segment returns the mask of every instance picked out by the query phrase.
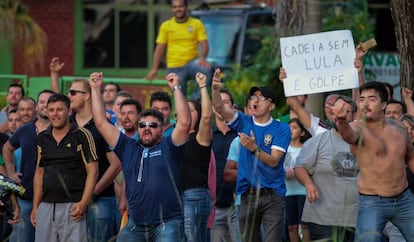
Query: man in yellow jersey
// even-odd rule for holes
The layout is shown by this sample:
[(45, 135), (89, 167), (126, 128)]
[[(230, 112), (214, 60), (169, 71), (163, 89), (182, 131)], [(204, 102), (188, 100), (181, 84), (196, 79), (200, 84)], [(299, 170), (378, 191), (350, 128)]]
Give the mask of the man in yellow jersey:
[[(156, 41), (157, 44), (154, 53), (153, 62), (153, 66), (146, 78), (153, 79), (156, 77), (161, 60), (167, 46), (166, 62), (167, 68), (167, 74), (172, 72), (176, 73), (181, 81), (182, 89), (185, 96), (187, 93), (187, 80), (191, 80), (197, 72), (202, 72), (207, 76), (207, 80), (210, 81), (212, 72), (211, 66), (206, 60), (207, 55), (209, 50), (206, 31), (201, 21), (198, 19), (188, 16), (187, 7), (187, 0), (172, 0), (172, 12), (174, 16), (161, 24)], [(191, 97), (196, 98), (200, 98), (200, 93), (196, 84), (195, 89)], [(199, 43), (201, 47), (201, 55), (199, 55)]]

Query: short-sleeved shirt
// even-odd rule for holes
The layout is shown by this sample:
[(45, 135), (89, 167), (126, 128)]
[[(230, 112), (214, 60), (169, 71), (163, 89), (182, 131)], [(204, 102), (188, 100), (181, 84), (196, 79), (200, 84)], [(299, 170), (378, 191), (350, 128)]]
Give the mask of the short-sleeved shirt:
[(20, 178), (22, 182), (20, 183), (26, 188), (26, 192), (22, 199), (28, 200), (32, 200), (33, 196), (33, 180), (35, 172), (36, 166), (36, 156), (37, 152), (36, 148), (37, 140), (37, 133), (35, 123), (37, 119), (24, 125), (18, 128), (16, 131), (9, 139), (10, 144), (16, 149), (21, 148), (21, 155), (20, 172), (23, 174)]
[(204, 26), (200, 20), (192, 17), (189, 17), (187, 21), (180, 23), (176, 22), (174, 17), (162, 23), (160, 27), (158, 35), (155, 43), (162, 44), (167, 44), (167, 53), (166, 58), (167, 68), (172, 68), (181, 67), (185, 65), (192, 60), (198, 58), (198, 46), (201, 41), (207, 40), (207, 36), (206, 31)]
[(96, 152), (92, 134), (86, 128), (78, 128), (71, 124), (70, 130), (58, 144), (52, 135), (52, 128), (50, 127), (46, 130), (41, 132), (38, 137), (37, 147), (38, 151), (38, 166), (44, 168), (43, 181), (43, 192), (42, 201), (52, 203), (60, 203), (77, 202), (81, 200), (84, 189), (86, 178), (86, 164), (97, 160)]
[[(96, 145), (95, 149), (98, 157), (99, 171), (98, 180), (101, 179), (110, 165), (110, 164), (106, 155), (106, 153), (110, 152), (111, 151), (109, 147), (109, 146), (96, 127), (94, 122), (92, 118), (82, 127), (88, 129), (91, 133), (94, 139), (94, 144)], [(114, 185), (110, 185), (104, 189), (98, 196), (99, 197), (106, 197), (115, 196)], [(75, 117), (77, 113), (73, 113), (70, 118), (71, 123), (77, 127), (78, 127)]]
[[(286, 196), (301, 195), (306, 195), (306, 188), (301, 184), (297, 181), (296, 177), (291, 177), (290, 179), (286, 179), (286, 182), (285, 180), (287, 191)], [(287, 151), (285, 160), (284, 165), (285, 170), (287, 170), (290, 168), (294, 168), (296, 164), (296, 159), (299, 154), (302, 147), (295, 147), (289, 146)]]
[[(272, 188), (279, 196), (284, 197), (286, 192), (285, 179), (285, 172), (283, 166), (285, 156), (283, 155), (276, 167), (271, 167), (256, 158), (255, 154), (254, 154), (241, 145), (238, 169), (237, 188), (236, 187), (237, 194), (242, 194), (246, 192), (251, 188)], [(291, 138), (291, 134), (289, 126), (285, 123), (282, 123), (271, 118), (265, 123), (259, 123), (255, 122), (254, 117), (237, 112), (234, 120), (233, 120), (228, 124), (231, 129), (250, 135), (251, 130), (254, 133), (257, 146), (263, 151), (270, 154), (274, 148), (286, 154)]]
[(176, 146), (172, 141), (171, 136), (163, 137), (160, 142), (152, 147), (145, 147), (134, 140), (121, 133), (114, 150), (122, 162), (122, 169), (124, 174), (126, 185), (126, 191), (128, 199), (128, 204), (130, 216), (136, 224), (143, 225), (156, 225), (174, 219), (182, 219), (181, 200), (181, 195), (179, 187), (180, 179), (180, 175), (185, 145)]
[(296, 167), (304, 167), (310, 175), (318, 191), (319, 197), (317, 201), (312, 203), (306, 200), (303, 211), (302, 220), (306, 222), (312, 222), (320, 225), (333, 226), (355, 227), (357, 219), (359, 197), (357, 181), (359, 170), (356, 160), (350, 151), (349, 145), (333, 130), (329, 130), (312, 137), (306, 141), (297, 159)]

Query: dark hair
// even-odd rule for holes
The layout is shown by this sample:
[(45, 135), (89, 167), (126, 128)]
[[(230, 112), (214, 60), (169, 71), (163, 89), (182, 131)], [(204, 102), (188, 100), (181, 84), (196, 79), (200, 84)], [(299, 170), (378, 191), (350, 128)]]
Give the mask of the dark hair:
[(18, 108), (17, 110), (17, 108), (13, 109), (12, 109), (7, 112), (7, 116), (12, 113), (17, 113)]
[(47, 89), (43, 89), (45, 90), (40, 91), (37, 96), (37, 101), (39, 99), (40, 95), (45, 94), (43, 93), (48, 93), (53, 95), (54, 93), (55, 95), (55, 92), (51, 90)]
[(387, 98), (392, 99), (393, 97), (393, 87), (390, 83), (386, 82), (383, 82), (383, 84), (385, 87), (389, 92), (389, 97)]
[(405, 104), (400, 101), (399, 101), (395, 99), (390, 99), (389, 101), (388, 99), (387, 105), (388, 107), (388, 104), (399, 104), (401, 106), (402, 110), (402, 112), (403, 114), (407, 112), (407, 109)]
[(155, 117), (161, 124), (162, 126), (163, 124), (163, 114), (161, 112), (154, 109), (146, 109), (141, 112), (139, 116), (139, 120), (144, 117), (151, 116)]
[(343, 95), (338, 95), (338, 96), (334, 103), (340, 99), (351, 105), (352, 110), (352, 114), (353, 113), (357, 112), (357, 106), (354, 100), (351, 98), (347, 96)]
[(220, 93), (224, 93), (228, 95), (230, 99), (231, 103), (231, 105), (234, 105), (234, 100), (230, 92), (228, 92), (230, 91), (224, 88), (222, 88), (218, 91), (220, 91)]
[(189, 100), (188, 102), (193, 104), (195, 109), (196, 112), (197, 110), (197, 114), (198, 118), (197, 121), (194, 126), (194, 130), (197, 132), (198, 132), (200, 120), (201, 118), (201, 114), (202, 110), (201, 109), (201, 105), (200, 100), (196, 99), (198, 100), (192, 99), (194, 100)]
[(10, 84), (8, 88), (8, 93), (10, 90), (10, 88), (15, 87), (20, 88), (21, 90), (22, 96), (25, 96), (25, 92), (24, 88), (21, 84), (17, 83), (13, 83), (11, 84)]
[(152, 106), (152, 103), (155, 101), (167, 102), (169, 104), (170, 110), (172, 107), (172, 103), (171, 98), (167, 92), (162, 91), (158, 91), (153, 93), (152, 92), (150, 99), (150, 106)]
[(131, 94), (125, 91), (122, 90), (120, 91), (116, 94), (114, 101), (115, 100), (119, 97), (133, 98)]
[(294, 118), (290, 120), (288, 124), (292, 123), (296, 123), (300, 128), (302, 133), (303, 131), (304, 133), (304, 135), (302, 136), (300, 136), (300, 141), (302, 144), (306, 142), (306, 141), (312, 137), (312, 136), (309, 131), (305, 128), (303, 124), (300, 120), (299, 118)]
[(121, 102), (120, 107), (121, 110), (123, 106), (128, 105), (134, 105), (138, 114), (142, 112), (142, 106), (138, 100), (134, 99), (125, 99), (125, 100)]
[(369, 90), (374, 90), (378, 93), (381, 100), (381, 102), (387, 102), (389, 98), (388, 97), (388, 93), (384, 83), (375, 81), (371, 82), (368, 82), (359, 87), (359, 91), (361, 95), (362, 91)]
[[(188, 0), (182, 0), (185, 7), (189, 6), (188, 5)], [(172, 4), (174, 0), (171, 0), (171, 6)]]
[(108, 85), (112, 85), (116, 87), (116, 92), (122, 91), (121, 90), (121, 88), (119, 84), (111, 81), (111, 82), (106, 83), (103, 85), (103, 89)]
[(56, 93), (49, 97), (47, 104), (49, 105), (50, 103), (61, 102), (65, 103), (65, 105), (69, 110), (70, 108), (70, 99), (65, 95), (60, 93)]
[(26, 96), (22, 98), (19, 102), (20, 103), (21, 102), (25, 102), (29, 101), (33, 103), (35, 107), (36, 105), (36, 101), (31, 97)]

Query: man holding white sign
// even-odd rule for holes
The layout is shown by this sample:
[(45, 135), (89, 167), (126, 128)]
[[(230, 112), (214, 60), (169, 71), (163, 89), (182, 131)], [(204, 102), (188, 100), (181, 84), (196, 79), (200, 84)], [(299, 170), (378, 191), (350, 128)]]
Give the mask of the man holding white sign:
[(283, 65), (287, 73), (291, 73), (289, 77), (284, 80), (284, 88), (285, 96), (293, 96), (349, 89), (359, 87), (357, 71), (354, 66), (355, 50), (354, 42), (350, 30), (340, 30), (328, 32), (290, 37), (280, 38), (282, 61)]

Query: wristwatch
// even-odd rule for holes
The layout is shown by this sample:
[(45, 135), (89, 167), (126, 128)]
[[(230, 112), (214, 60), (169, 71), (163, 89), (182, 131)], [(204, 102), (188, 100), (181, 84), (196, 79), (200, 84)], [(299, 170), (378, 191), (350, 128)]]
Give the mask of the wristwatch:
[(173, 92), (178, 89), (182, 90), (181, 89), (181, 85), (176, 85), (178, 86), (174, 86), (172, 89), (172, 93)]

